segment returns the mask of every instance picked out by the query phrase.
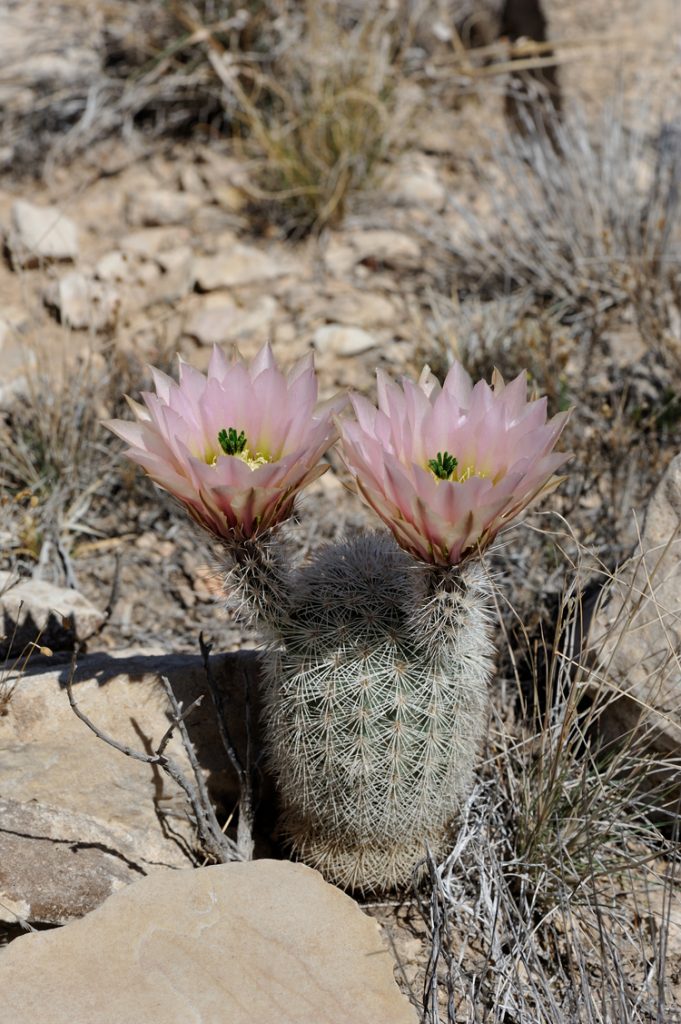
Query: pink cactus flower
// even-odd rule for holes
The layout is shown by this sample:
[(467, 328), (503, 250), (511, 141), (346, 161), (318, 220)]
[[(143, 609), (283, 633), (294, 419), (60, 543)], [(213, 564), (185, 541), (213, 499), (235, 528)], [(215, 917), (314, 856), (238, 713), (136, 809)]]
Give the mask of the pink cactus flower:
[(405, 378), (400, 386), (378, 371), (378, 409), (360, 395), (351, 398), (357, 420), (340, 421), (342, 455), (356, 482), (359, 493), (389, 527), (400, 545), (424, 562), (451, 566), (489, 545), (497, 533), (537, 497), (551, 487), (551, 477), (569, 455), (552, 452), (569, 415), (562, 412), (547, 422), (547, 398), (528, 401), (525, 372), (507, 385), (496, 371), (491, 388), (484, 380), (474, 384), (458, 362), (450, 370), (442, 387), (426, 367), (417, 384)]
[(325, 471), (318, 461), (338, 436), (332, 418), (345, 401), (339, 399), (317, 406), (317, 383), (311, 354), (297, 362), (286, 375), (277, 366), (270, 345), (265, 345), (248, 365), (238, 357), (229, 362), (218, 347), (213, 348), (207, 376), (180, 360), (178, 383), (160, 371), (152, 369), (156, 393), (142, 393), (144, 404), (130, 403), (138, 422), (111, 420), (105, 425), (130, 445), (126, 456), (140, 464), (157, 484), (178, 499), (196, 521), (217, 537), (234, 543), (254, 537), (289, 516), (298, 491)]

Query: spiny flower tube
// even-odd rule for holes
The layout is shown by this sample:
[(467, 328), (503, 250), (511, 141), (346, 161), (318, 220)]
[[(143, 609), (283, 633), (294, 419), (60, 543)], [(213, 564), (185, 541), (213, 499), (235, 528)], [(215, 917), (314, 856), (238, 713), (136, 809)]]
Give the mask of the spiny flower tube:
[(547, 398), (528, 401), (526, 376), (524, 372), (507, 385), (496, 371), (491, 387), (483, 380), (475, 384), (460, 364), (455, 362), (441, 387), (426, 366), (417, 384), (404, 377), (400, 386), (378, 370), (378, 409), (360, 395), (350, 397), (357, 419), (340, 422), (342, 454), (361, 495), (392, 531), (399, 544), (417, 558), (437, 566), (457, 565), (469, 555), (484, 549), (506, 525), (537, 497), (550, 488), (552, 475), (570, 456), (553, 451), (568, 418), (567, 411), (547, 420)]
[(144, 405), (130, 401), (137, 423), (114, 419), (105, 425), (130, 445), (126, 456), (141, 465), (156, 483), (179, 500), (197, 522), (217, 537), (233, 544), (253, 539), (290, 515), (297, 493), (325, 470), (318, 461), (338, 436), (332, 419), (346, 401), (340, 397), (320, 407), (317, 403), (317, 382), (311, 355), (300, 360), (286, 374), (277, 366), (270, 345), (265, 345), (248, 365), (239, 357), (230, 362), (216, 345), (206, 375), (180, 360), (179, 383), (157, 369), (152, 369), (156, 393), (142, 393)]

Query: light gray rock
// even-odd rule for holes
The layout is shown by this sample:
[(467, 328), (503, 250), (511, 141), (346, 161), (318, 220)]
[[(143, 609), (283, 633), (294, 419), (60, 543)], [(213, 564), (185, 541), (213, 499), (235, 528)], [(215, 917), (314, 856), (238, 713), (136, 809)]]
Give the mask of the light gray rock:
[(590, 630), (590, 647), (598, 668), (596, 676), (599, 693), (612, 691), (613, 699), (602, 719), (609, 738), (627, 735), (633, 730), (648, 731), (652, 745), (663, 755), (681, 756), (681, 454), (670, 464), (650, 502), (646, 513), (640, 548), (611, 584)]
[(265, 295), (258, 298), (248, 308), (243, 308), (228, 300), (222, 300), (220, 305), (207, 305), (195, 311), (189, 318), (185, 327), (185, 333), (203, 345), (222, 344), (232, 343), (254, 335), (268, 335), (280, 310), (277, 302), (273, 297)]
[(205, 292), (223, 288), (235, 287), (269, 281), (294, 272), (295, 265), (289, 256), (282, 255), (271, 255), (253, 246), (237, 243), (227, 251), (211, 256), (200, 257), (196, 260), (195, 267), (196, 284), (199, 290)]
[(397, 319), (397, 313), (394, 305), (386, 296), (379, 292), (367, 292), (355, 290), (344, 292), (332, 296), (330, 300), (322, 300), (319, 305), (328, 321), (367, 329), (394, 325)]
[[(18, 920), (36, 923), (59, 924), (81, 916), (98, 906), (114, 891), (139, 879), (162, 864), (163, 850), (153, 848), (146, 833), (113, 827), (100, 819), (31, 801), (25, 803), (0, 797), (0, 921), (11, 924)], [(140, 855), (146, 849), (147, 859)]]
[(132, 226), (149, 227), (168, 226), (186, 223), (201, 205), (201, 199), (190, 193), (161, 188), (138, 191), (128, 198), (127, 211), (127, 219)]
[(0, 572), (0, 653), (7, 650), (7, 646), (11, 642), (13, 654), (17, 657), (24, 645), (37, 641), (56, 650), (70, 648), (75, 640), (84, 641), (97, 630), (104, 620), (104, 614), (76, 590), (57, 586), (48, 582), (35, 579), (19, 578), (8, 572)]
[[(48, 668), (30, 661), (28, 670), (12, 679), (16, 684), (0, 721), (0, 920), (15, 921), (15, 915), (33, 922), (61, 923), (94, 908), (114, 890), (158, 869), (190, 866), (197, 844), (189, 804), (183, 792), (159, 768), (128, 758), (99, 739), (73, 714), (65, 689), (70, 663)], [(81, 659), (74, 678), (74, 695), (79, 706), (103, 732), (137, 750), (148, 752), (156, 747), (169, 726), (167, 698), (159, 679), (166, 675), (178, 700), (186, 707), (206, 690), (204, 669), (198, 656), (166, 656), (153, 651), (89, 655)], [(219, 738), (212, 701), (208, 698), (188, 717), (188, 728), (213, 798), (232, 810), (239, 796), (237, 780)], [(251, 651), (212, 658), (213, 677), (225, 698), (228, 727), (241, 758), (245, 755), (245, 683), (255, 690), (256, 659)], [(192, 774), (179, 741), (173, 736), (167, 751), (188, 775)]]
[(191, 236), (188, 228), (179, 226), (149, 228), (132, 232), (124, 236), (119, 243), (120, 249), (126, 252), (133, 252), (147, 259), (154, 258), (173, 249), (187, 245)]
[(156, 261), (144, 257), (131, 251), (113, 250), (103, 255), (98, 261), (95, 270), (98, 280), (110, 283), (121, 283), (131, 285), (139, 284), (148, 286), (160, 277), (161, 271)]
[(13, 205), (11, 211), (11, 226), (7, 240), (13, 266), (35, 266), (44, 261), (53, 261), (76, 260), (79, 251), (77, 224), (54, 206), (44, 207), (19, 199)]
[(371, 261), (395, 268), (414, 268), (421, 260), (421, 247), (416, 239), (402, 232), (393, 230), (352, 230), (343, 232), (331, 238), (324, 255), (324, 260), (328, 270), (332, 273), (341, 276), (348, 273), (356, 264)]
[(73, 271), (60, 278), (58, 282), (46, 289), (44, 297), (46, 305), (57, 312), (60, 322), (75, 330), (87, 329), (97, 332), (109, 330), (115, 326), (121, 304), (121, 297), (119, 291), (107, 282), (100, 281), (89, 275), (77, 271)]
[(332, 353), (337, 356), (346, 357), (357, 355), (376, 347), (377, 339), (361, 328), (339, 324), (326, 324), (316, 330), (314, 336), (314, 346), (320, 354)]
[(12, 1024), (143, 1024), (200, 1022), (246, 1024), (416, 1024), (416, 1013), (394, 983), (392, 958), (375, 921), (365, 915), (352, 899), (324, 881), (319, 874), (302, 865), (267, 860), (158, 874), (114, 894), (97, 911), (61, 929), (18, 937), (0, 957), (0, 990), (3, 994), (3, 1013)]

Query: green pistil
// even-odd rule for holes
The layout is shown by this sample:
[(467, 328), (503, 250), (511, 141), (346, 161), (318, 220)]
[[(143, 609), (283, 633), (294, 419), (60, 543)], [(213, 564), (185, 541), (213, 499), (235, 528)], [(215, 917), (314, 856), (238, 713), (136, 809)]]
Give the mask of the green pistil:
[(241, 454), (245, 449), (247, 444), (247, 440), (243, 429), (238, 435), (235, 428), (231, 427), (230, 428), (221, 430), (218, 435), (218, 441), (224, 453), (228, 455), (235, 456)]
[(458, 464), (458, 460), (446, 451), (437, 453), (437, 457), (428, 461), (429, 467), (437, 478), (445, 480), (450, 480)]

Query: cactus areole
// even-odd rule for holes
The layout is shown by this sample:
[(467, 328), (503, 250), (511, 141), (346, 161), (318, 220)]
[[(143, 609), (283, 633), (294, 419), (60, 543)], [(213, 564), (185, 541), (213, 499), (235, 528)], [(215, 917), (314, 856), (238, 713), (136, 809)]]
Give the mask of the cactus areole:
[[(497, 373), (490, 388), (483, 380), (474, 385), (460, 364), (455, 364), (441, 387), (426, 368), (418, 381), (395, 384), (379, 373), (377, 409), (359, 395), (351, 398), (355, 417), (338, 419), (342, 398), (319, 406), (312, 362), (306, 359), (284, 375), (266, 346), (248, 366), (238, 359), (230, 365), (216, 348), (207, 377), (182, 364), (179, 384), (156, 372), (156, 395), (144, 395), (145, 407), (133, 405), (138, 424), (116, 421), (110, 426), (132, 446), (128, 452), (163, 487), (183, 502), (192, 516), (224, 544), (228, 557), (227, 588), (243, 617), (259, 630), (264, 641), (263, 701), (267, 756), (278, 785), (282, 808), (281, 828), (295, 854), (341, 886), (369, 893), (407, 886), (427, 852), (444, 853), (459, 808), (469, 790), (487, 718), (487, 697), (494, 653), (489, 583), (478, 556), (504, 526), (553, 483), (553, 474), (568, 456), (553, 451), (567, 418), (565, 413), (547, 421), (545, 399), (528, 401), (524, 373), (507, 386)], [(359, 492), (391, 531), (367, 534), (324, 548), (298, 567), (289, 563), (279, 525), (290, 515), (297, 492), (322, 471), (318, 461), (339, 434), (341, 454)]]

